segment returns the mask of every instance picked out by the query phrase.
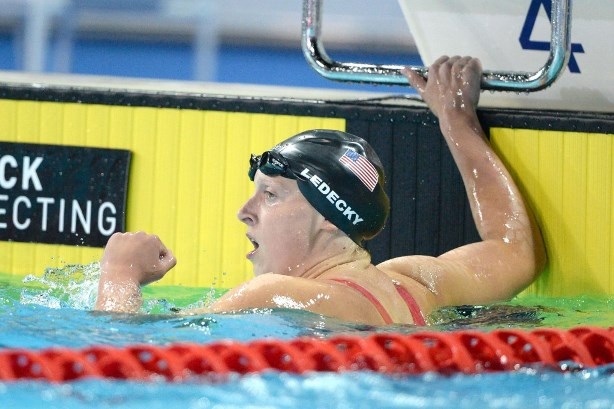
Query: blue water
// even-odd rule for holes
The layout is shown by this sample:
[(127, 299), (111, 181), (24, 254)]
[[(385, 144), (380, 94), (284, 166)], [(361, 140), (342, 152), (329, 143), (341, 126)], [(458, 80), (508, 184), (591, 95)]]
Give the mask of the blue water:
[[(84, 380), (62, 384), (34, 381), (0, 382), (0, 408), (89, 408), (93, 407), (148, 408), (496, 408), (614, 408), (614, 364), (594, 369), (580, 369), (564, 372), (541, 368), (529, 368), (509, 373), (446, 376), (430, 373), (418, 376), (388, 376), (371, 372), (292, 374), (271, 372), (245, 376), (235, 375), (219, 379), (194, 379), (180, 383), (158, 381), (144, 382), (109, 380)], [(324, 338), (340, 334), (364, 335), (389, 331), (405, 333), (417, 331), (414, 326), (394, 326), (378, 327), (354, 325), (314, 314), (289, 310), (259, 311), (237, 314), (206, 314), (195, 316), (178, 316), (173, 310), (200, 304), (216, 295), (209, 289), (174, 287), (149, 287), (143, 314), (114, 314), (92, 312), (99, 266), (94, 265), (69, 267), (22, 279), (0, 275), (0, 347), (36, 349), (55, 347), (81, 348), (100, 344), (120, 346), (134, 344), (166, 345), (178, 342), (206, 343), (226, 339), (245, 341), (265, 338), (290, 339), (301, 336)], [(489, 307), (444, 310), (430, 317), (436, 330), (508, 328), (569, 327), (580, 325), (609, 326), (614, 320), (614, 297), (580, 297), (572, 299), (527, 298)]]
[(119, 381), (96, 381), (90, 380), (58, 385), (41, 382), (21, 382), (14, 384), (0, 384), (0, 401), (4, 408), (56, 408), (60, 409), (83, 408), (195, 408), (294, 408), (298, 409), (331, 408), (365, 409), (384, 408), (570, 408), (611, 409), (614, 404), (612, 393), (614, 389), (614, 365), (596, 370), (585, 370), (574, 373), (560, 373), (545, 371), (529, 371), (473, 376), (456, 375), (448, 377), (431, 374), (407, 377), (391, 377), (373, 373), (315, 374), (303, 376), (272, 373), (235, 377), (220, 382), (146, 383)]

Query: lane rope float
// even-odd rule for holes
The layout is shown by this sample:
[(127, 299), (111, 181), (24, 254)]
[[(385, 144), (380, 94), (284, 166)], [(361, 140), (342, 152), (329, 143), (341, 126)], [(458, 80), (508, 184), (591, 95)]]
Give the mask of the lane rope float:
[(180, 381), (199, 376), (258, 373), (269, 370), (301, 374), (317, 371), (334, 372), (369, 370), (389, 374), (419, 374), (427, 372), (472, 374), (501, 371), (510, 371), (533, 365), (541, 365), (561, 368), (562, 363), (569, 363), (582, 367), (592, 367), (614, 363), (614, 328), (578, 327), (569, 330), (555, 329), (520, 330), (516, 329), (502, 329), (489, 332), (470, 331), (440, 332), (425, 331), (410, 334), (380, 333), (365, 336), (338, 336), (327, 339), (301, 338), (290, 340), (265, 339), (249, 342), (223, 341), (206, 344), (178, 343), (167, 346), (135, 345), (123, 347), (95, 346), (82, 349), (54, 348), (41, 350), (7, 349), (0, 351), (0, 381), (31, 380), (44, 380), (52, 382), (65, 382), (88, 378), (104, 378), (138, 380), (164, 379), (168, 381)]

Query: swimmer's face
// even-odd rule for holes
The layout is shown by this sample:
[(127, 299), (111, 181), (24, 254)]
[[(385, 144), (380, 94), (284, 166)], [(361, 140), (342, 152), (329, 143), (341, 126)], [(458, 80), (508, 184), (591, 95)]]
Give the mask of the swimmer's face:
[(325, 220), (309, 203), (301, 193), (295, 180), (290, 179), (279, 176), (269, 177), (258, 171), (254, 179), (255, 187), (255, 192), (241, 208), (238, 213), (238, 218), (248, 226), (247, 235), (255, 248), (246, 255), (253, 264), (255, 275), (272, 272), (280, 274), (298, 276), (311, 266), (310, 261), (317, 250), (316, 241)]

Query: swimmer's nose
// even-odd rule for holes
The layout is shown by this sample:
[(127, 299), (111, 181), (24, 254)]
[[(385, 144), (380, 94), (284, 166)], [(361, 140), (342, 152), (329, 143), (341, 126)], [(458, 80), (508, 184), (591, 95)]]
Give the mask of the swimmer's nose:
[(254, 197), (253, 196), (245, 202), (237, 212), (237, 216), (239, 220), (249, 226), (253, 225), (256, 221), (256, 217), (255, 213), (252, 208), (253, 208), (253, 201)]

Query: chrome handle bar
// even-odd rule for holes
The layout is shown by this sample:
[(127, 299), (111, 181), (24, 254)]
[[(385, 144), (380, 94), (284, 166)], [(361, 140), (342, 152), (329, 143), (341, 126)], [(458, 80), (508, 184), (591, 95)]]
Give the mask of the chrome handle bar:
[[(305, 57), (311, 66), (324, 77), (331, 80), (392, 85), (409, 85), (406, 77), (401, 73), (402, 65), (380, 65), (356, 63), (342, 63), (332, 60), (327, 54), (320, 39), (321, 31), (321, 12), (322, 0), (303, 0), (302, 47)], [(490, 71), (484, 70), (481, 85), (482, 90), (529, 92), (541, 90), (551, 85), (558, 77), (567, 64), (570, 57), (571, 7), (571, 0), (552, 0), (550, 53), (548, 59), (543, 67), (533, 73), (517, 71)], [(426, 79), (428, 68), (423, 66), (407, 66), (412, 70), (419, 73)]]

